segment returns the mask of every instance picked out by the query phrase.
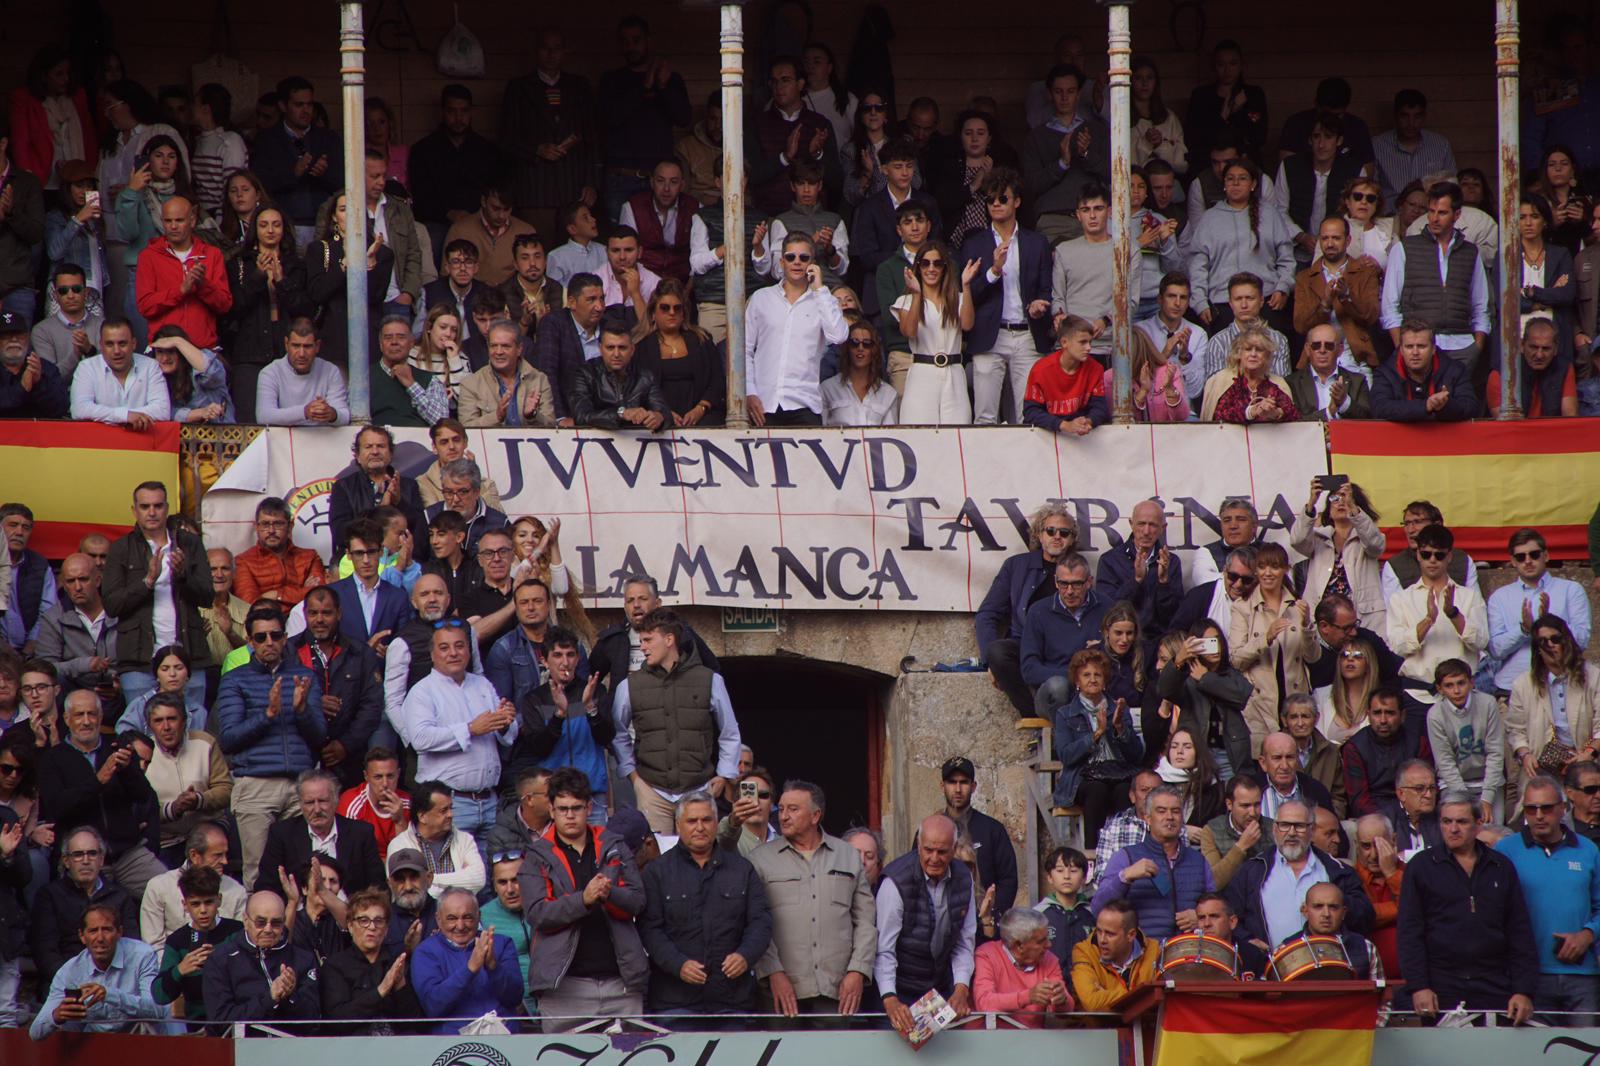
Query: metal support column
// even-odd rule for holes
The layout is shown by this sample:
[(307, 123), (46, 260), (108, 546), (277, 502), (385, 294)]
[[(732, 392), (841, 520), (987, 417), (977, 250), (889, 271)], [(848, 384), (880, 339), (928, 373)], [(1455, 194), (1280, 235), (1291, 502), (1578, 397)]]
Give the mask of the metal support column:
[(340, 70), (342, 85), (344, 184), (347, 200), (345, 236), (346, 252), (348, 387), (352, 423), (370, 422), (370, 368), (366, 252), (369, 242), (365, 205), (364, 56), (363, 3), (343, 0), (340, 4)]
[(1129, 291), (1135, 284), (1137, 264), (1133, 254), (1130, 193), (1131, 127), (1130, 113), (1131, 57), (1130, 0), (1102, 0), (1108, 10), (1108, 101), (1111, 144), (1111, 181), (1110, 224), (1113, 243), (1114, 271), (1112, 318), (1113, 380), (1113, 422), (1128, 425), (1134, 421), (1131, 372), (1132, 320)]
[(723, 130), (722, 174), (722, 200), (726, 253), (723, 264), (726, 294), (727, 332), (727, 426), (744, 429), (749, 425), (746, 409), (745, 336), (746, 268), (750, 252), (745, 234), (744, 83), (744, 35), (741, 3), (725, 3), (721, 6), (720, 41)]
[(1498, 110), (1499, 214), (1501, 249), (1500, 278), (1500, 321), (1502, 346), (1500, 420), (1516, 420), (1525, 417), (1520, 404), (1520, 292), (1522, 272), (1519, 214), (1520, 185), (1519, 52), (1519, 0), (1497, 0), (1495, 37)]

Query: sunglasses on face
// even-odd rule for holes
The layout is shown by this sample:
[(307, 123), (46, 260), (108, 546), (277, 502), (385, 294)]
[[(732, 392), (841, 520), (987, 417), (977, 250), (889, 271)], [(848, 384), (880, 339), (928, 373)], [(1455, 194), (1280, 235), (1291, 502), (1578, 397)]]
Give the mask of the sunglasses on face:
[(883, 103), (868, 103), (861, 105), (861, 110), (866, 113), (883, 113), (887, 112), (887, 105)]
[(1379, 198), (1378, 194), (1359, 192), (1353, 192), (1349, 195), (1349, 199), (1356, 202), (1369, 203), (1377, 203)]
[(682, 309), (682, 305), (678, 303), (672, 303), (662, 302), (657, 305), (658, 311), (669, 313), (679, 313)]
[(849, 347), (856, 348), (872, 348), (875, 342), (870, 338), (850, 338), (848, 342)]
[(1436, 549), (1419, 549), (1417, 553), (1420, 560), (1444, 560), (1449, 558), (1450, 552)]
[(1560, 809), (1565, 805), (1560, 803), (1549, 803), (1543, 804), (1525, 803), (1524, 806), (1525, 811), (1536, 814), (1542, 814), (1549, 811), (1555, 811)]
[(1047, 536), (1054, 537), (1075, 537), (1075, 530), (1067, 527), (1053, 527), (1047, 526), (1042, 529), (1042, 533)]
[(1226, 573), (1225, 580), (1229, 583), (1234, 583), (1247, 586), (1252, 585), (1257, 583), (1257, 578), (1253, 575), (1243, 575), (1231, 573)]
[(1513, 559), (1518, 562), (1531, 561), (1536, 561), (1542, 559), (1545, 553), (1543, 549), (1530, 549), (1530, 550), (1512, 553)]
[(1548, 648), (1555, 649), (1565, 647), (1565, 639), (1559, 636), (1541, 636), (1536, 639), (1537, 645), (1542, 648)]
[(1340, 658), (1354, 660), (1364, 660), (1366, 657), (1366, 653), (1362, 651), (1345, 651), (1340, 653)]
[(260, 644), (271, 642), (282, 642), (286, 637), (286, 631), (281, 629), (268, 631), (259, 631), (251, 634), (251, 639), (253, 643)]
[(21, 767), (17, 764), (0, 764), (0, 775), (6, 775), (21, 774)]
[(1307, 344), (1308, 349), (1312, 351), (1336, 351), (1338, 346), (1335, 342), (1329, 341), (1312, 341)]
[(783, 253), (783, 261), (790, 263), (810, 263), (814, 257), (808, 253)]
[(56, 285), (55, 290), (58, 295), (77, 294), (84, 293), (86, 286), (83, 284), (74, 284), (70, 285)]
[(1575, 790), (1581, 792), (1587, 796), (1594, 796), (1600, 793), (1600, 783), (1585, 785), (1575, 786)]
[(1009, 193), (1003, 193), (1001, 194), (993, 195), (986, 198), (986, 203), (993, 205), (1004, 205), (1010, 203), (1011, 197)]
[(946, 263), (941, 259), (927, 259), (919, 264), (920, 269), (943, 269)]

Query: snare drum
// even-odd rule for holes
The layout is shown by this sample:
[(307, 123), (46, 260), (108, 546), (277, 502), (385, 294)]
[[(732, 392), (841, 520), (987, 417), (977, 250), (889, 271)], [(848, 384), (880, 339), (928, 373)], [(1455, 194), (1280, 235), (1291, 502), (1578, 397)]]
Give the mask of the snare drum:
[(1238, 952), (1230, 942), (1197, 933), (1188, 933), (1170, 937), (1162, 944), (1158, 970), (1159, 976), (1170, 979), (1235, 981), (1239, 979)]
[(1320, 980), (1351, 980), (1355, 978), (1355, 970), (1343, 943), (1338, 937), (1307, 935), (1288, 940), (1272, 955), (1267, 971), (1267, 979), (1287, 982), (1301, 979)]

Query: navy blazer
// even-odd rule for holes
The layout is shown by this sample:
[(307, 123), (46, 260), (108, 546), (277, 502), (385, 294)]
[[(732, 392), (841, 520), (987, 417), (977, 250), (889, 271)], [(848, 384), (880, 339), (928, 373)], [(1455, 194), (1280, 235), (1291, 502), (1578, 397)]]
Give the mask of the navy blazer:
[[(969, 235), (963, 243), (958, 259), (962, 265), (976, 258), (981, 266), (972, 283), (975, 316), (974, 327), (965, 334), (968, 353), (993, 352), (1000, 329), (1004, 296), (1002, 284), (990, 283), (988, 274), (992, 266), (995, 247), (992, 230), (986, 228)], [(1024, 316), (1029, 304), (1037, 300), (1051, 301), (1052, 295), (1052, 262), (1049, 242), (1043, 235), (1018, 225), (1012, 254), (1020, 256), (1020, 296)], [(1028, 321), (1036, 350), (1041, 356), (1055, 350), (1050, 314)]]
[(975, 626), (979, 656), (984, 656), (988, 645), (995, 640), (1007, 637), (1020, 641), (1026, 614), (1042, 584), (1050, 587), (1040, 598), (1055, 593), (1052, 581), (1054, 567), (1047, 564), (1038, 548), (1007, 557), (975, 615)]
[(389, 631), (392, 636), (413, 618), (413, 610), (405, 594), (400, 588), (384, 580), (378, 583), (378, 596), (371, 632), (367, 627), (356, 584), (357, 578), (353, 575), (335, 582), (331, 586), (339, 598), (341, 610), (340, 634), (365, 645), (374, 632)]
[[(874, 282), (878, 266), (895, 254), (902, 246), (896, 225), (896, 209), (886, 187), (874, 193), (857, 206), (849, 224), (851, 262), (862, 269), (861, 299), (863, 313), (874, 318), (881, 311)], [(933, 197), (922, 191), (912, 191), (910, 199), (925, 207), (931, 226), (930, 235), (939, 235), (942, 229), (939, 208)]]
[(587, 356), (569, 308), (548, 316), (540, 325), (536, 337), (536, 367), (544, 373), (554, 387), (553, 400), (556, 421), (573, 418), (571, 399), (575, 391), (577, 371), (587, 362)]

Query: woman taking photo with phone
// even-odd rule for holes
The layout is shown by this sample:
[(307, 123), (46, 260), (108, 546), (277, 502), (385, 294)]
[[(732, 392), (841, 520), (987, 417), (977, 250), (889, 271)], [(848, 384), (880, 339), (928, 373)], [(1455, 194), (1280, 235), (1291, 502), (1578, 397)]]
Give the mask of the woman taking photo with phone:
[(1160, 696), (1177, 708), (1173, 729), (1185, 729), (1210, 751), (1222, 781), (1252, 767), (1251, 738), (1243, 713), (1254, 692), (1248, 679), (1231, 665), (1227, 636), (1208, 618), (1195, 623), (1177, 656), (1162, 670), (1157, 683)]
[[(1290, 534), (1290, 546), (1309, 558), (1305, 579), (1305, 600), (1314, 606), (1328, 591), (1344, 595), (1356, 605), (1360, 626), (1374, 632), (1384, 632), (1386, 615), (1381, 576), (1382, 555), (1385, 549), (1385, 535), (1377, 523), (1379, 516), (1363, 489), (1343, 475), (1320, 475), (1312, 479), (1310, 499), (1297, 515)], [(1327, 494), (1320, 515), (1316, 503)]]

